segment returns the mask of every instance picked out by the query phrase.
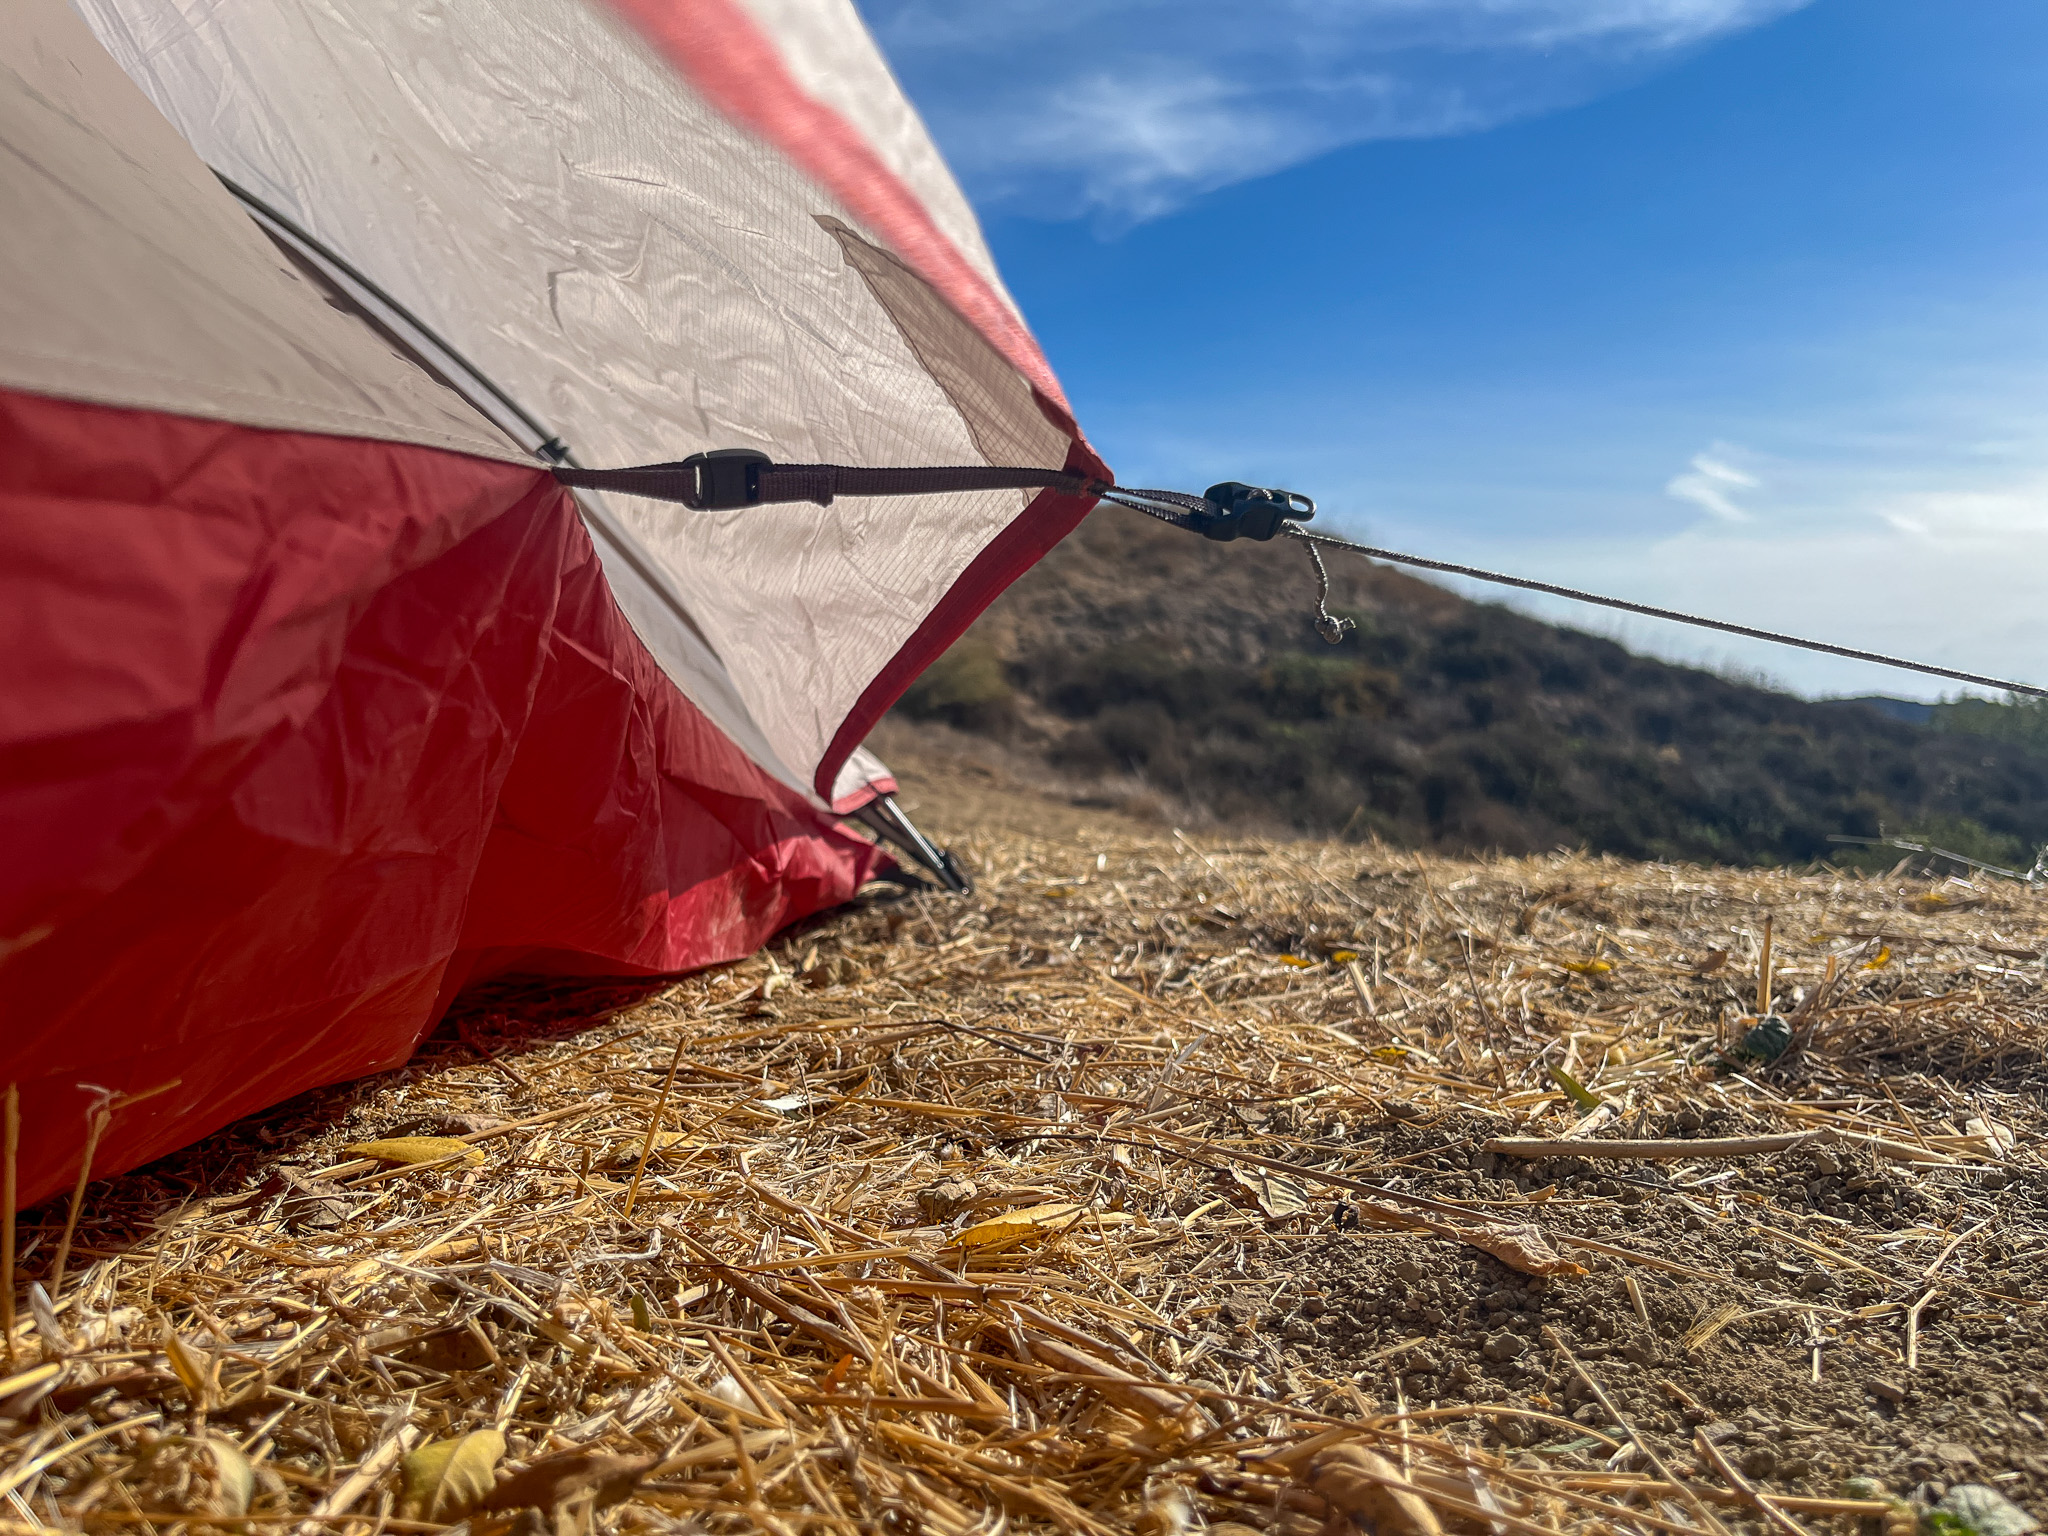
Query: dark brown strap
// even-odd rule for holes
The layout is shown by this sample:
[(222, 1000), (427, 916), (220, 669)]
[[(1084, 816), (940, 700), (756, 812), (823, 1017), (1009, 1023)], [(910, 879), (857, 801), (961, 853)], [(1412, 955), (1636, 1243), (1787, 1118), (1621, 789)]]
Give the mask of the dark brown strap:
[[(1111, 486), (1062, 471), (1028, 467), (982, 466), (942, 466), (879, 468), (758, 462), (753, 466), (745, 497), (712, 494), (701, 458), (679, 462), (605, 470), (563, 466), (553, 470), (558, 481), (571, 487), (624, 493), (680, 503), (695, 508), (801, 502), (829, 505), (838, 497), (887, 497), (1010, 489), (1054, 489), (1069, 495), (1100, 494)], [(734, 466), (718, 465), (721, 477)]]
[(761, 500), (779, 502), (809, 501), (828, 506), (837, 496), (888, 497), (1009, 489), (1054, 489), (1070, 495), (1084, 494), (1094, 483), (1078, 475), (1037, 468), (990, 466), (942, 466), (891, 468), (777, 464), (760, 474)]

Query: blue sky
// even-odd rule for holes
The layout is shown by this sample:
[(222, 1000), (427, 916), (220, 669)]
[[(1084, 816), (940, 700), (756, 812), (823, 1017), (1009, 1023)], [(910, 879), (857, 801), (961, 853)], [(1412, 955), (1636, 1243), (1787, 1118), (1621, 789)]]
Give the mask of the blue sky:
[[(1317, 497), (1338, 527), (1382, 544), (2048, 684), (2048, 5), (2029, 0), (1066, 0), (862, 0), (870, 22), (979, 207), (1004, 272), (1099, 446), (1127, 483), (1185, 486), (1231, 477), (1290, 485)], [(1664, 654), (1762, 672), (1804, 693), (1944, 691), (1932, 680), (1563, 607), (1531, 606)]]

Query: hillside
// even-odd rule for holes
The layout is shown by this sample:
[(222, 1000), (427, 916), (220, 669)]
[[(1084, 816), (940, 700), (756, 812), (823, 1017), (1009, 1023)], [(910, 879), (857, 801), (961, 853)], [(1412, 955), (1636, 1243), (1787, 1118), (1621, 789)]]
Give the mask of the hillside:
[(1919, 725), (1872, 701), (1816, 702), (1634, 654), (1605, 639), (1544, 623), (1352, 558), (1333, 561), (1333, 609), (1357, 620), (1359, 632), (1331, 648), (1310, 627), (1314, 582), (1302, 550), (1288, 545), (1212, 544), (1112, 507), (1098, 513), (1005, 596), (904, 698), (896, 718), (979, 737), (1012, 770), (1064, 788), (1069, 798), (1190, 825), (1231, 824), (1454, 850), (1536, 851), (1565, 844), (1636, 857), (1751, 863), (1847, 857), (1828, 834), (1912, 833), (1978, 857), (2025, 867), (2048, 836), (2048, 742), (2028, 712), (1941, 708)]

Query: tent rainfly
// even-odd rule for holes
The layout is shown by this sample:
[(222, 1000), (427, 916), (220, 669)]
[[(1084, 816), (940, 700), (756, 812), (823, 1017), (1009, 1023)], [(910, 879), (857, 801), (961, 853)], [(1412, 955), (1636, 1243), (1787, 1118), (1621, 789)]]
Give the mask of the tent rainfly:
[[(1089, 509), (1081, 484), (1107, 478), (998, 276), (968, 206), (847, 0), (14, 0), (0, 44), (0, 657), (0, 1080), (20, 1090), (19, 1201), (37, 1202), (77, 1178), (94, 1106), (113, 1105), (91, 1171), (122, 1171), (291, 1094), (401, 1062), (463, 984), (497, 972), (666, 973), (743, 956), (783, 924), (847, 898), (884, 858), (843, 821), (894, 787), (859, 743), (909, 681)], [(1083, 478), (1057, 486), (692, 511), (631, 494), (566, 488), (553, 465), (635, 465), (738, 445), (787, 463), (1055, 467)]]

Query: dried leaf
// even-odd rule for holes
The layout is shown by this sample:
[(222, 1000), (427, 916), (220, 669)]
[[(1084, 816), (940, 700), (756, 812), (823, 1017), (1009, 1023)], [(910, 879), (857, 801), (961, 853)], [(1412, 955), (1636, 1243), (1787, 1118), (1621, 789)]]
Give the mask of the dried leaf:
[(446, 1523), (462, 1517), (492, 1493), (496, 1466), (506, 1453), (505, 1437), (496, 1430), (480, 1430), (452, 1439), (435, 1442), (413, 1450), (402, 1462), (404, 1499), (412, 1518)]
[(345, 1225), (352, 1210), (352, 1202), (338, 1186), (312, 1179), (289, 1178), (290, 1190), (279, 1203), (278, 1213), (290, 1230), (299, 1231), (308, 1228), (331, 1230)]
[(1502, 1224), (1491, 1223), (1480, 1227), (1457, 1229), (1456, 1233), (1462, 1240), (1521, 1272), (1541, 1276), (1577, 1276), (1588, 1273), (1584, 1267), (1560, 1255), (1550, 1244), (1540, 1229), (1531, 1223)]
[(1306, 1186), (1294, 1180), (1262, 1170), (1234, 1169), (1230, 1170), (1236, 1183), (1252, 1196), (1262, 1211), (1270, 1218), (1283, 1219), (1311, 1212), (1315, 1206)]
[(945, 1178), (917, 1190), (915, 1197), (921, 1214), (926, 1223), (937, 1224), (948, 1220), (974, 1201), (977, 1193), (975, 1185), (970, 1181), (958, 1178)]
[(216, 1436), (207, 1438), (205, 1449), (210, 1455), (215, 1476), (215, 1484), (210, 1498), (205, 1500), (212, 1514), (238, 1517), (246, 1514), (254, 1492), (255, 1476), (253, 1467), (241, 1449), (231, 1441)]
[(435, 1370), (445, 1372), (479, 1370), (493, 1364), (493, 1359), (482, 1341), (467, 1327), (455, 1326), (412, 1336), (402, 1345), (394, 1347), (402, 1358), (417, 1360)]
[(2008, 1157), (2016, 1149), (2016, 1142), (2011, 1128), (1987, 1117), (1974, 1117), (1967, 1120), (1964, 1127), (1966, 1134), (1983, 1139), (1991, 1153)]
[(703, 1147), (709, 1143), (688, 1131), (660, 1131), (647, 1143), (644, 1133), (616, 1141), (606, 1148), (599, 1165), (606, 1168), (630, 1168), (638, 1164), (643, 1144), (648, 1145), (651, 1160)]
[(1433, 1510), (1389, 1460), (1354, 1443), (1326, 1449), (1310, 1463), (1306, 1482), (1329, 1502), (1335, 1526), (1338, 1515), (1375, 1536), (1441, 1536), (1441, 1526)]
[(459, 1156), (467, 1164), (483, 1164), (487, 1158), (483, 1152), (456, 1138), (428, 1136), (409, 1136), (370, 1141), (348, 1145), (343, 1150), (349, 1155), (398, 1164), (424, 1164)]
[(540, 1459), (500, 1484), (481, 1502), (481, 1509), (508, 1510), (523, 1508), (550, 1509), (584, 1492), (594, 1490), (596, 1507), (605, 1508), (624, 1500), (660, 1460), (653, 1456), (620, 1456), (581, 1450), (573, 1450)]
[(212, 1378), (210, 1369), (199, 1353), (181, 1339), (164, 1318), (161, 1322), (164, 1348), (171, 1367), (195, 1404), (210, 1406)]
[(1073, 1202), (1052, 1202), (1012, 1211), (966, 1228), (952, 1239), (950, 1246), (966, 1249), (990, 1249), (1040, 1241), (1072, 1227), (1086, 1215), (1086, 1208)]

